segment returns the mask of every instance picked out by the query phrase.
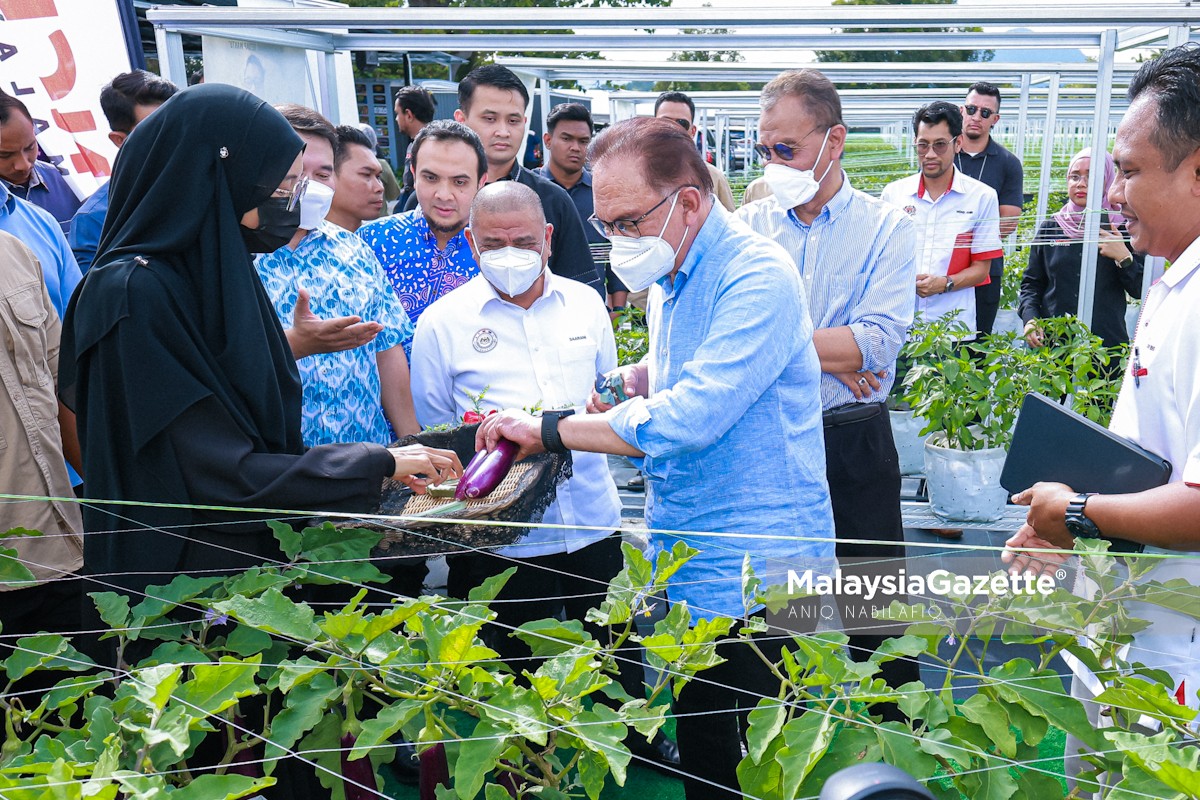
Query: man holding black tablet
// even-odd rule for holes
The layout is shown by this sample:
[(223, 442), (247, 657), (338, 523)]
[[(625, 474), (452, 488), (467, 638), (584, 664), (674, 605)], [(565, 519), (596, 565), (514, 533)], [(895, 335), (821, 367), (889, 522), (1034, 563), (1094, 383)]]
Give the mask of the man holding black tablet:
[[(1013, 499), (1030, 507), (1026, 524), (1007, 542), (1010, 571), (1055, 569), (1067, 555), (1036, 552), (1040, 549), (1071, 549), (1077, 536), (1125, 539), (1145, 545), (1148, 552), (1200, 551), (1200, 379), (1195, 365), (1200, 362), (1200, 330), (1193, 313), (1200, 304), (1200, 127), (1200, 45), (1184, 44), (1143, 65), (1129, 87), (1130, 105), (1117, 132), (1114, 156), (1119, 171), (1108, 196), (1126, 218), (1135, 250), (1167, 258), (1172, 266), (1146, 297), (1110, 429), (1170, 462), (1173, 469), (1168, 484), (1137, 493), (1085, 495), (1061, 483), (1038, 483)], [(1200, 624), (1194, 617), (1149, 604), (1140, 604), (1135, 613), (1152, 624), (1135, 635), (1129, 660), (1168, 671), (1175, 680), (1174, 693), (1180, 702), (1196, 709), (1200, 675)], [(1165, 559), (1146, 576), (1159, 583), (1180, 577), (1192, 584), (1200, 583), (1200, 560), (1188, 558)], [(1077, 773), (1080, 766), (1075, 756), (1080, 744), (1067, 739), (1067, 773)], [(1091, 695), (1078, 677), (1071, 688), (1074, 695), (1086, 699)], [(1096, 704), (1088, 702), (1089, 714), (1098, 712)]]

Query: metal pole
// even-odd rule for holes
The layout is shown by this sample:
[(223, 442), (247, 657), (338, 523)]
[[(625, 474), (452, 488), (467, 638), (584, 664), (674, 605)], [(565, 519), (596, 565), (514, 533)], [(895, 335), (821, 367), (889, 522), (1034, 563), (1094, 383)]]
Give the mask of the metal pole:
[(1113, 70), (1117, 32), (1114, 28), (1102, 32), (1097, 70), (1096, 102), (1092, 133), (1092, 167), (1088, 183), (1087, 212), (1085, 216), (1083, 259), (1080, 276), (1078, 316), (1082, 323), (1090, 328), (1092, 319), (1101, 214), (1097, 213), (1101, 207), (1103, 188), (1102, 153), (1107, 151), (1107, 136), (1111, 99)]
[[(331, 93), (332, 86), (336, 83), (335, 74), (335, 68), (332, 54), (319, 53), (317, 60), (318, 86), (317, 98), (318, 106), (325, 118), (337, 121), (339, 117), (338, 110), (333, 103)], [(363, 121), (373, 125), (373, 121), (369, 118)]]
[(1040, 228), (1045, 218), (1053, 163), (1054, 137), (1057, 121), (1057, 109), (1060, 77), (1058, 73), (1050, 75), (1045, 124), (1042, 140), (1041, 159), (1041, 169), (1036, 208), (1036, 227)]
[(182, 34), (175, 31), (169, 31), (160, 26), (155, 26), (155, 35), (159, 61), (159, 74), (180, 87), (187, 87), (187, 77), (182, 42)]
[(1031, 77), (1029, 73), (1022, 74), (1018, 118), (1018, 124), (1014, 146), (1015, 155), (1024, 163), (1025, 152), (1026, 130), (1028, 118), (1031, 83)]

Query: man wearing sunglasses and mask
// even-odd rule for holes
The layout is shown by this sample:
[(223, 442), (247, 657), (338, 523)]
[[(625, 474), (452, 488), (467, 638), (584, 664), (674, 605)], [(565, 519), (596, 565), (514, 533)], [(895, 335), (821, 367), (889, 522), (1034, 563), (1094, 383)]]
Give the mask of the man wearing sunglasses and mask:
[[(649, 356), (641, 363), (616, 372), (628, 400), (592, 393), (585, 415), (546, 414), (539, 418), (512, 409), (486, 419), (477, 436), (477, 446), (492, 448), (501, 436), (519, 444), (525, 454), (544, 450), (618, 454), (638, 459), (646, 477), (646, 518), (655, 552), (684, 542), (700, 551), (668, 580), (668, 602), (686, 602), (692, 618), (741, 617), (747, 612), (742, 594), (742, 563), (746, 556), (764, 586), (785, 584), (788, 570), (826, 572), (833, 568), (833, 523), (825, 477), (818, 382), (820, 370), (802, 285), (793, 261), (783, 249), (734, 220), (714, 199), (711, 179), (688, 134), (676, 123), (642, 117), (623, 121), (605, 130), (591, 145), (596, 226), (612, 241), (611, 267), (631, 291), (649, 289)], [(744, 731), (738, 720), (764, 696), (776, 697), (779, 683), (752, 649), (729, 642), (717, 650), (726, 661), (683, 688), (676, 702), (678, 743), (687, 799), (740, 797), (736, 773)], [(775, 660), (785, 636), (761, 641), (762, 650)], [(790, 623), (798, 627), (817, 621), (810, 615)]]
[[(988, 82), (978, 82), (969, 87), (964, 104), (959, 107), (963, 117), (963, 132), (960, 151), (954, 161), (958, 171), (991, 187), (998, 195), (1001, 237), (1006, 238), (1015, 231), (1022, 211), (1023, 199), (1023, 168), (1020, 160), (993, 137), (991, 132), (1000, 119), (1000, 90)], [(999, 305), (1002, 287), (1003, 255), (992, 260), (989, 272), (990, 281), (975, 288), (976, 299), (977, 329), (980, 334), (991, 334)]]
[[(761, 95), (760, 141), (755, 148), (773, 194), (743, 207), (735, 215), (757, 232), (783, 246), (794, 259), (804, 286), (814, 331), (813, 340), (821, 365), (820, 389), (825, 443), (825, 460), (838, 541), (837, 552), (843, 574), (856, 571), (861, 563), (903, 566), (903, 525), (899, 507), (900, 471), (885, 401), (895, 378), (896, 359), (913, 316), (912, 286), (915, 279), (916, 228), (902, 212), (852, 187), (840, 164), (848, 129), (841, 122), (841, 101), (833, 84), (817, 70), (785, 71), (765, 86)], [(875, 624), (871, 611), (838, 597), (842, 620), (850, 633), (850, 653), (863, 662), (883, 643), (884, 631), (865, 627)], [(919, 678), (916, 662), (899, 659), (885, 663), (882, 675), (894, 688)], [(851, 541), (882, 540), (891, 544), (869, 546)], [(888, 706), (883, 713), (899, 720), (897, 709)]]

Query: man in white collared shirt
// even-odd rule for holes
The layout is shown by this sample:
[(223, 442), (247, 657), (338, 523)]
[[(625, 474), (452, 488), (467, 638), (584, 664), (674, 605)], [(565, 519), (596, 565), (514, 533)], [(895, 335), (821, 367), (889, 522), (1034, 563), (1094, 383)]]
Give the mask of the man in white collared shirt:
[[(1118, 129), (1113, 153), (1118, 171), (1108, 199), (1122, 209), (1135, 251), (1166, 258), (1172, 266), (1147, 294), (1110, 428), (1172, 463), (1169, 484), (1142, 492), (1121, 494), (1081, 494), (1060, 483), (1040, 483), (1015, 497), (1016, 502), (1030, 506), (1027, 522), (1008, 542), (1010, 569), (1052, 570), (1066, 558), (1061, 555), (1019, 552), (1047, 548), (1071, 549), (1077, 536), (1125, 539), (1145, 545), (1148, 553), (1200, 552), (1200, 330), (1195, 311), (1200, 305), (1200, 133), (1195, 121), (1200, 99), (1200, 47), (1191, 44), (1169, 50), (1156, 60), (1145, 63), (1129, 85), (1130, 106)], [(1194, 616), (1143, 602), (1129, 612), (1152, 625), (1135, 635), (1128, 659), (1171, 674), (1175, 687), (1168, 687), (1179, 702), (1196, 709), (1200, 684), (1200, 625)], [(1161, 582), (1177, 579), (1200, 585), (1200, 557), (1164, 559), (1146, 578)], [(1067, 737), (1067, 773), (1078, 772), (1078, 742)], [(1086, 698), (1092, 694), (1084, 679), (1076, 678), (1072, 694)], [(1095, 721), (1096, 703), (1085, 704)]]
[(958, 319), (971, 329), (973, 339), (976, 326), (975, 286), (987, 284), (992, 259), (1002, 257), (997, 194), (990, 187), (961, 173), (953, 166), (962, 130), (961, 110), (951, 104), (937, 101), (919, 108), (913, 118), (915, 145), (921, 168), (920, 173), (889, 183), (881, 194), (881, 199), (905, 211), (916, 223), (918, 232), (916, 290), (916, 311), (927, 321), (958, 313)]
[[(425, 426), (461, 421), (482, 394), (479, 410), (540, 407), (545, 410), (583, 409), (599, 374), (616, 368), (616, 347), (606, 307), (592, 288), (544, 269), (550, 253), (551, 230), (536, 192), (516, 182), (500, 182), (481, 189), (472, 206), (467, 236), (482, 273), (428, 307), (420, 319), (413, 343), (411, 372), (415, 407), (419, 422)], [(579, 619), (606, 592), (607, 584), (621, 568), (619, 499), (603, 453), (574, 453), (573, 476), (558, 488), (556, 501), (547, 510), (543, 522), (554, 525), (580, 525), (588, 528), (534, 528), (523, 541), (492, 554), (471, 554), (449, 558), (448, 593), (459, 598), (482, 580), (515, 564), (520, 567), (501, 594), (495, 607), (500, 623), (487, 641), (507, 659), (530, 654), (518, 640), (508, 638), (509, 627), (551, 616), (564, 605), (570, 618)]]

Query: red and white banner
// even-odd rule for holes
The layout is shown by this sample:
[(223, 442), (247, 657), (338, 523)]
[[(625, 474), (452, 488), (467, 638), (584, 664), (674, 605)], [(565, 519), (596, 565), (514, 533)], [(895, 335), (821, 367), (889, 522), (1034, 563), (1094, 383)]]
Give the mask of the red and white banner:
[(110, 174), (116, 150), (107, 137), (109, 129), (99, 103), (100, 89), (114, 77), (130, 69), (117, 0), (0, 0), (0, 88), (24, 102), (32, 115), (39, 142), (81, 198), (91, 194)]

